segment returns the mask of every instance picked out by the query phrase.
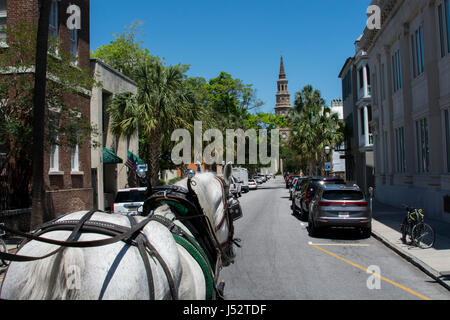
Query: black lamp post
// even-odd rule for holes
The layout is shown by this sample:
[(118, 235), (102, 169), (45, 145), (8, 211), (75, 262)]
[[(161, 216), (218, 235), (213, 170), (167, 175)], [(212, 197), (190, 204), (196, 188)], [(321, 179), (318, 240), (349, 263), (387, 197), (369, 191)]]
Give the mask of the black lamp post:
[[(329, 161), (329, 156), (331, 152), (331, 150), (330, 146), (327, 145), (324, 150), (326, 155), (326, 159), (328, 163)], [(331, 167), (330, 165), (330, 169), (329, 168), (326, 172), (326, 176), (329, 176), (330, 175), (330, 171), (329, 171), (331, 168)]]

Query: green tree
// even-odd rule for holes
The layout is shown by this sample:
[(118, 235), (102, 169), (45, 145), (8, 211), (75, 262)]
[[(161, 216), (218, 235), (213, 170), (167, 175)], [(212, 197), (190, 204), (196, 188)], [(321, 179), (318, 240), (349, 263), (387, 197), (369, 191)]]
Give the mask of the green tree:
[[(60, 49), (56, 49), (60, 44), (52, 39), (48, 41), (49, 52), (59, 52), (58, 57), (53, 54), (48, 56), (46, 69), (44, 64), (40, 70), (39, 75), (44, 70), (44, 80), (36, 80), (38, 85), (44, 85), (44, 97), (38, 95), (36, 104), (42, 109), (34, 109), (35, 77), (38, 71), (36, 66), (36, 74), (32, 71), (32, 67), (39, 58), (36, 54), (37, 32), (36, 25), (22, 23), (9, 26), (6, 30), (8, 42), (8, 47), (2, 49), (0, 56), (0, 120), (0, 151), (7, 154), (3, 165), (7, 173), (7, 184), (9, 196), (9, 208), (19, 208), (30, 207), (31, 203), (30, 187), (32, 183), (31, 178), (33, 176), (33, 186), (36, 193), (34, 198), (42, 203), (43, 189), (43, 160), (43, 150), (49, 150), (50, 145), (57, 144), (64, 148), (70, 148), (77, 144), (81, 144), (90, 140), (91, 133), (95, 133), (88, 120), (82, 116), (75, 106), (68, 103), (67, 95), (77, 95), (90, 89), (96, 84), (90, 74), (90, 70), (83, 70), (78, 67), (74, 67), (74, 58)], [(34, 226), (39, 224), (47, 213), (37, 208), (36, 216), (32, 218)], [(44, 121), (44, 119), (52, 119), (49, 109), (58, 109), (56, 121)], [(43, 127), (36, 132), (33, 126), (34, 120)], [(43, 140), (33, 142), (33, 137), (38, 137)], [(37, 144), (32, 152), (30, 146)], [(35, 177), (33, 174), (33, 164), (38, 166), (34, 169)], [(45, 79), (45, 69), (48, 75)], [(59, 140), (54, 140), (57, 135)]]
[(331, 113), (331, 109), (325, 105), (325, 101), (321, 96), (320, 91), (314, 89), (312, 86), (308, 85), (296, 94), (295, 105), (289, 116), (289, 124), (291, 131), (291, 136), (288, 143), (291, 150), (296, 150), (297, 154), (292, 155), (300, 159), (299, 164), (304, 172), (309, 172), (310, 175), (315, 175), (320, 171), (323, 175), (324, 163), (327, 159), (324, 151), (326, 146), (332, 147), (339, 144), (344, 140), (344, 134), (345, 122), (339, 119), (337, 114)]
[(110, 42), (109, 44), (101, 46), (91, 53), (91, 57), (97, 59), (101, 60), (128, 77), (136, 81), (136, 69), (144, 63), (160, 59), (151, 55), (148, 49), (143, 47), (141, 43), (137, 39), (137, 35), (143, 23), (142, 21), (132, 22), (131, 26), (125, 27), (125, 31), (119, 34), (114, 34), (115, 39)]
[(125, 94), (117, 95), (113, 100), (109, 112), (111, 116), (111, 131), (118, 136), (138, 131), (143, 143), (141, 153), (142, 158), (149, 166), (153, 185), (158, 185), (162, 150), (162, 144), (175, 129), (182, 128), (189, 128), (193, 126), (192, 115), (196, 113), (193, 111), (194, 95), (184, 87), (184, 69), (181, 65), (173, 66), (164, 66), (161, 61), (157, 60), (152, 63), (147, 61), (136, 68), (134, 76), (138, 84), (138, 91), (137, 95)]

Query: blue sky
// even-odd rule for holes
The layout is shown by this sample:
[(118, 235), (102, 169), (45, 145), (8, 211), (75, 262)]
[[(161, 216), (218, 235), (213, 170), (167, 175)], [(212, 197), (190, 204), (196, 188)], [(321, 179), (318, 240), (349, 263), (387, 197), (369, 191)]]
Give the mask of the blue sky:
[(194, 0), (190, 1), (118, 0), (93, 0), (91, 4), (91, 51), (114, 39), (113, 34), (122, 32), (124, 27), (137, 20), (145, 21), (140, 38), (153, 55), (164, 57), (167, 64), (175, 64), (182, 63), (191, 65), (189, 76), (200, 76), (209, 79), (217, 76), (221, 71), (225, 71), (247, 83), (253, 84), (258, 96), (265, 104), (260, 111), (272, 112), (275, 105), (276, 82), (279, 72), (280, 52), (283, 53), (292, 103), (295, 92), (300, 91), (303, 86), (310, 84), (321, 91), (328, 104), (335, 98), (341, 98), (342, 93), (341, 84), (338, 74), (346, 59), (354, 54), (354, 42), (364, 29), (367, 18), (366, 12), (371, 0), (275, 0), (271, 1), (239, 0)]

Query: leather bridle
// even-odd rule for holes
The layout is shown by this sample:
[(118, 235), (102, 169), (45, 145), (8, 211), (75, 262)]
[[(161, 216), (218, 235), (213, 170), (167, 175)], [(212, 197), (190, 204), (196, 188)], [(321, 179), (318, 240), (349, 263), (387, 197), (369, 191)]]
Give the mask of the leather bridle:
[[(208, 256), (203, 259), (208, 259), (214, 271), (210, 270), (214, 275), (214, 286), (217, 294), (218, 292), (216, 286), (218, 274), (223, 264), (227, 265), (233, 262), (233, 258), (226, 252), (225, 247), (230, 246), (234, 243), (238, 245), (233, 238), (234, 233), (233, 222), (228, 211), (228, 207), (226, 195), (226, 185), (223, 179), (217, 177), (223, 188), (223, 200), (224, 207), (223, 218), (216, 228), (211, 225), (211, 221), (204, 213), (194, 192), (178, 186), (169, 186), (154, 188), (153, 192), (144, 204), (144, 215), (148, 216), (139, 223), (134, 217), (129, 217), (130, 227), (123, 226), (110, 223), (90, 220), (95, 213), (101, 211), (89, 211), (79, 220), (64, 220), (56, 219), (46, 223), (33, 233), (25, 233), (0, 225), (0, 229), (10, 234), (14, 234), (25, 239), (20, 248), (30, 241), (36, 241), (59, 246), (59, 248), (43, 256), (35, 257), (0, 252), (0, 259), (15, 262), (27, 262), (41, 260), (57, 254), (55, 262), (52, 268), (50, 279), (55, 281), (64, 249), (67, 248), (86, 248), (107, 246), (121, 241), (138, 248), (146, 270), (150, 299), (155, 299), (154, 281), (148, 255), (154, 257), (161, 265), (168, 281), (172, 299), (177, 300), (178, 294), (173, 278), (167, 265), (155, 248), (149, 241), (143, 231), (148, 223), (155, 221), (165, 226), (172, 232), (182, 237), (194, 246), (196, 246), (183, 230), (164, 217), (153, 214), (154, 209), (162, 203), (173, 202), (178, 203), (186, 207), (189, 213), (188, 215), (176, 214), (176, 219), (182, 222), (193, 234), (198, 236), (202, 232), (206, 231), (207, 236), (202, 239), (197, 239)], [(220, 244), (215, 234), (226, 221), (229, 231), (228, 240), (224, 245)], [(57, 240), (46, 238), (42, 235), (54, 231), (71, 231), (69, 237), (65, 240)], [(77, 241), (83, 233), (94, 233), (109, 236), (105, 239), (85, 241)], [(50, 281), (50, 288), (47, 298), (52, 296), (54, 281)], [(104, 289), (99, 298), (103, 297)]]

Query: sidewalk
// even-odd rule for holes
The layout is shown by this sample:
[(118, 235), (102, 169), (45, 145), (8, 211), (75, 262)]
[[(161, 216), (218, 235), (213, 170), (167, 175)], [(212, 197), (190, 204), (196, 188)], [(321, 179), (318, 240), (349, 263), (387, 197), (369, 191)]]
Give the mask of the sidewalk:
[(374, 201), (373, 208), (373, 236), (426, 273), (450, 291), (450, 223), (425, 218), (427, 223), (432, 226), (436, 234), (436, 239), (434, 247), (429, 249), (422, 249), (404, 244), (401, 240), (400, 226), (406, 213), (404, 209), (397, 208)]

